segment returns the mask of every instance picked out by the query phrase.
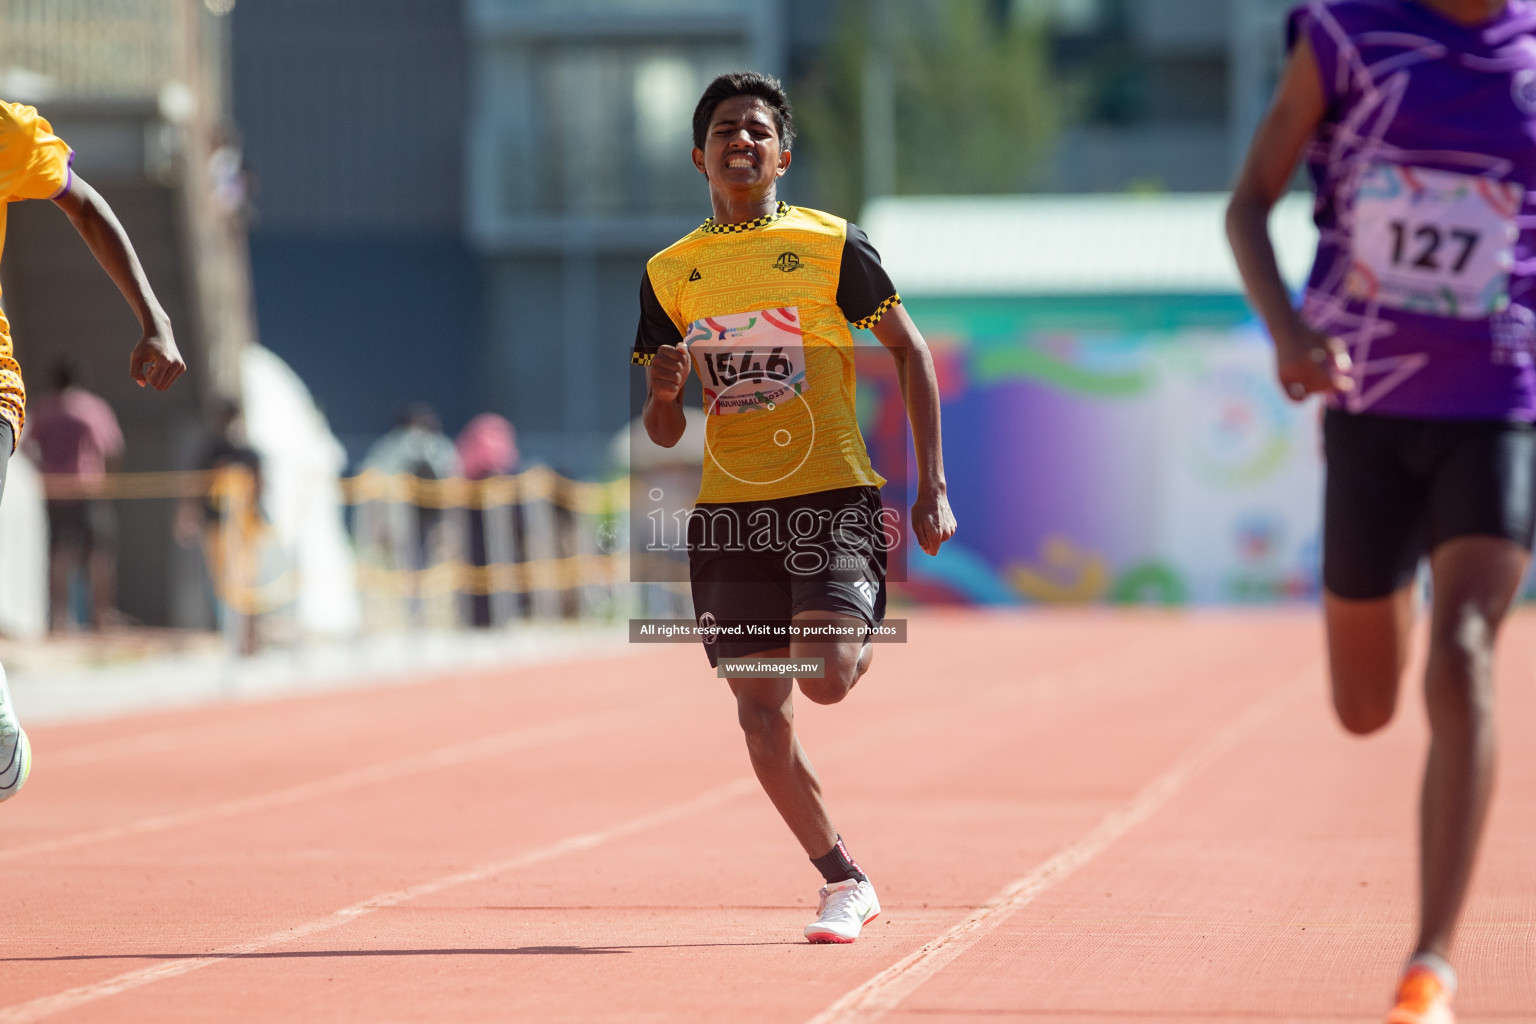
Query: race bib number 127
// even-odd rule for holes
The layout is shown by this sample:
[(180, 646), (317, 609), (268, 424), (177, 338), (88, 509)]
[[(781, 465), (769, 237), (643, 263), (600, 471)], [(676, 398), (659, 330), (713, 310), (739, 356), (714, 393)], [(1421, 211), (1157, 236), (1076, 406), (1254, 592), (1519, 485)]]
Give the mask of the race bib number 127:
[(807, 391), (803, 340), (797, 307), (783, 308), (703, 318), (690, 323), (685, 342), (703, 384), (705, 411), (712, 415), (771, 410)]
[(1348, 289), (1350, 296), (1386, 307), (1458, 319), (1482, 319), (1500, 311), (1508, 305), (1508, 286), (1524, 189), (1520, 184), (1453, 172), (1383, 163), (1369, 167), (1353, 201), (1352, 260)]

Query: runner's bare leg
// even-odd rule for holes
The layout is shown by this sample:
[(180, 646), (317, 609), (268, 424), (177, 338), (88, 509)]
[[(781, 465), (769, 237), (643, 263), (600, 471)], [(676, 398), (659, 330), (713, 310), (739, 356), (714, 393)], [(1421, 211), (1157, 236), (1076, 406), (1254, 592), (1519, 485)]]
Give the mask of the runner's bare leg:
[(1432, 953), (1447, 958), (1476, 858), (1494, 777), (1496, 740), (1493, 719), (1493, 657), (1497, 633), (1525, 575), (1530, 560), (1525, 548), (1502, 537), (1461, 537), (1440, 545), (1431, 556), (1434, 591), (1425, 696), (1432, 737), (1424, 778), (1421, 807), (1421, 923), (1416, 953)]
[[(809, 857), (820, 857), (833, 848), (837, 838), (822, 797), (819, 780), (794, 731), (793, 680), (788, 678), (730, 679), (729, 683), (737, 701), (738, 719), (744, 733), (751, 763), (761, 786)], [(788, 657), (787, 648), (763, 653), (760, 657)]]
[(803, 629), (814, 629), (819, 626), (831, 626), (841, 631), (838, 635), (849, 638), (833, 641), (797, 638), (792, 641), (791, 654), (794, 659), (821, 658), (824, 664), (823, 676), (819, 678), (806, 677), (799, 680), (800, 689), (807, 698), (819, 704), (834, 704), (844, 699), (872, 662), (873, 645), (861, 642), (860, 635), (868, 626), (863, 619), (828, 611), (808, 610), (795, 615), (794, 624)]
[[(823, 799), (819, 779), (794, 730), (793, 692), (795, 681), (789, 678), (748, 678), (730, 680), (753, 769), (762, 787), (810, 858), (824, 856), (838, 840)], [(790, 649), (780, 648), (753, 656), (764, 659), (823, 658), (824, 677), (799, 679), (800, 688), (807, 698), (824, 705), (841, 701), (871, 663), (872, 645), (860, 643), (857, 631), (865, 625), (862, 619), (811, 610), (794, 617), (797, 625), (829, 624), (852, 628), (854, 639), (834, 642), (795, 640)]]
[(1415, 613), (1416, 587), (1412, 583), (1384, 598), (1365, 600), (1344, 599), (1325, 591), (1324, 606), (1333, 701), (1341, 724), (1351, 733), (1366, 735), (1388, 724), (1395, 711), (1400, 681), (1407, 662), (1408, 648)]

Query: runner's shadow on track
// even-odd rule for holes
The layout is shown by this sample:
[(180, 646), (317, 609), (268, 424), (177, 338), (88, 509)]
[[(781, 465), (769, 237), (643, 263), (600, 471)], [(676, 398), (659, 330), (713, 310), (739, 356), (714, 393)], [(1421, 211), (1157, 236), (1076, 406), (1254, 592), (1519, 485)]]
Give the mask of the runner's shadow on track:
[(231, 954), (209, 953), (156, 953), (84, 954), (37, 957), (0, 957), (0, 963), (117, 960), (188, 960), (209, 957), (222, 960), (342, 957), (572, 955), (619, 955), (638, 950), (747, 946), (800, 945), (804, 943), (781, 941), (741, 943), (692, 943), (591, 947), (550, 945), (503, 948), (376, 949), (255, 952)]

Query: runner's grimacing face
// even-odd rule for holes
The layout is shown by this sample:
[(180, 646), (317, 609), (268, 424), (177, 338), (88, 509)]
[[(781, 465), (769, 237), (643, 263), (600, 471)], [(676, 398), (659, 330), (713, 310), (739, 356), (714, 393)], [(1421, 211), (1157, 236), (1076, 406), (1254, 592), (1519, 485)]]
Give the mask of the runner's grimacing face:
[(788, 169), (792, 154), (781, 149), (779, 135), (772, 113), (760, 99), (750, 96), (737, 96), (720, 101), (712, 115), (703, 150), (693, 149), (692, 154), (695, 167), (708, 178), (712, 187), (739, 198), (754, 198), (772, 191), (778, 178)]

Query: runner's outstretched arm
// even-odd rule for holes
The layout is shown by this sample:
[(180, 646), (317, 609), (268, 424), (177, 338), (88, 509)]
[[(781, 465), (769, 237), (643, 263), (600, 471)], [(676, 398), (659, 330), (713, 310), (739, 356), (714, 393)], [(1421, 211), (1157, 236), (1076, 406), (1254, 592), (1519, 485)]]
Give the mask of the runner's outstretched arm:
[(82, 178), (73, 174), (64, 191), (52, 199), (69, 218), (97, 260), (124, 296), (139, 321), (143, 333), (131, 356), (130, 376), (142, 386), (146, 384), (165, 391), (187, 368), (175, 342), (169, 319), (154, 294), (125, 230), (106, 201)]
[(912, 509), (913, 532), (923, 550), (931, 555), (937, 554), (940, 545), (955, 534), (957, 526), (948, 502), (942, 451), (939, 393), (931, 351), (903, 306), (898, 304), (885, 313), (872, 329), (876, 337), (893, 354), (904, 401), (913, 433), (919, 477), (917, 498)]
[(1276, 347), (1277, 373), (1288, 396), (1298, 402), (1310, 393), (1351, 389), (1350, 360), (1343, 342), (1308, 327), (1292, 304), (1290, 294), (1281, 277), (1268, 228), (1269, 213), (1287, 187), (1304, 148), (1327, 112), (1316, 58), (1304, 37), (1295, 44), (1271, 107), (1257, 131), (1230, 200), (1226, 216), (1228, 238), (1249, 299), (1265, 321)]

